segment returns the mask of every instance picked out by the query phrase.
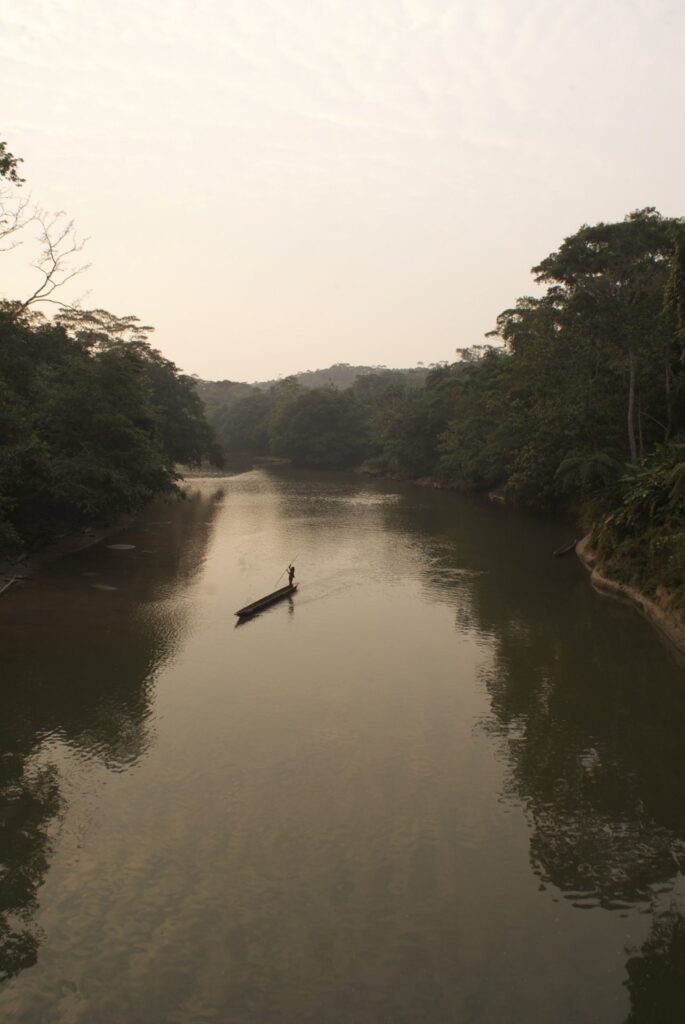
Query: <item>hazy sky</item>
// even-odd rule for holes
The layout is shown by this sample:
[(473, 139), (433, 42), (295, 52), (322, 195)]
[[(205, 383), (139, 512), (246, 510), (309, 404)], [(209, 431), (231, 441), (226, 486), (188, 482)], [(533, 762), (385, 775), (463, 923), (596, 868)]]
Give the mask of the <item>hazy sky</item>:
[[(480, 342), (500, 311), (532, 288), (529, 268), (584, 222), (618, 219), (631, 209), (652, 204), (668, 215), (685, 214), (685, 138), (682, 103), (685, 92), (685, 4), (680, 0), (459, 0), (0, 0), (0, 138), (25, 159), (23, 170), (35, 200), (76, 217), (93, 267), (64, 298), (90, 291), (83, 304), (136, 315), (157, 326), (155, 343), (185, 370), (210, 378), (257, 379), (337, 362), (405, 365), (453, 358), (455, 347)], [(27, 285), (27, 249), (0, 255), (0, 292), (15, 298)]]

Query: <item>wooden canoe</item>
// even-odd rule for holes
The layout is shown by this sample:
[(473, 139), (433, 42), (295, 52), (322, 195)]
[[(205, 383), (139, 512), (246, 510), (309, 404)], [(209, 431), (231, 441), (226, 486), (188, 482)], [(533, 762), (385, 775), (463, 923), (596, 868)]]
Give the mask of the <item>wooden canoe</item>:
[(279, 589), (236, 611), (235, 614), (238, 618), (246, 618), (258, 612), (276, 602), (294, 593), (297, 589), (298, 584), (292, 584)]

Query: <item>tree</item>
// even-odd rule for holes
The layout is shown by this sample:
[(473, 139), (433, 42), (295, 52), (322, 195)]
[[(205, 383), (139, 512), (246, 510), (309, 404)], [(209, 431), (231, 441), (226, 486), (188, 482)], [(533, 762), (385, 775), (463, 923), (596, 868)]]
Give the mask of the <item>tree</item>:
[(457, 366), (459, 370), (446, 423), (439, 439), (440, 460), (437, 467), (438, 475), (451, 486), (464, 491), (490, 489), (504, 484), (511, 473), (513, 453), (521, 448), (521, 402), (513, 383), (515, 365), (513, 356), (505, 350), (492, 348), (478, 358), (462, 360)]
[[(88, 269), (88, 264), (74, 264), (73, 260), (83, 249), (85, 241), (77, 237), (73, 220), (67, 221), (63, 212), (48, 214), (44, 210), (37, 208), (30, 219), (36, 222), (39, 228), (37, 238), (40, 247), (38, 255), (31, 265), (38, 275), (38, 282), (31, 293), (23, 299), (13, 304), (13, 316), (18, 316), (27, 309), (38, 304), (55, 301), (52, 297), (55, 292)], [(65, 304), (58, 302), (60, 306)]]
[(83, 249), (85, 242), (77, 237), (73, 220), (66, 220), (64, 212), (50, 213), (38, 206), (31, 207), (29, 197), (19, 197), (16, 191), (26, 181), (19, 176), (18, 168), (22, 160), (8, 151), (6, 143), (0, 140), (0, 178), (8, 184), (0, 190), (0, 244), (0, 251), (9, 251), (21, 244), (21, 233), (31, 222), (38, 225), (37, 243), (39, 247), (38, 254), (31, 265), (38, 274), (38, 280), (32, 292), (23, 299), (5, 304), (5, 312), (17, 318), (27, 309), (40, 303), (57, 301), (52, 298), (54, 292), (88, 269), (88, 264), (74, 265), (74, 259)]
[(651, 207), (633, 212), (620, 223), (585, 226), (564, 241), (561, 247), (532, 269), (538, 282), (557, 282), (563, 286), (562, 300), (569, 313), (577, 311), (587, 332), (602, 342), (607, 356), (614, 356), (626, 376), (626, 423), (630, 460), (635, 465), (643, 448), (640, 433), (644, 408), (641, 391), (649, 376), (655, 352), (661, 347), (658, 326), (662, 297), (673, 249), (672, 238), (674, 227), (682, 222), (665, 219)]
[(296, 465), (337, 468), (353, 465), (361, 460), (366, 447), (366, 438), (353, 400), (347, 392), (340, 392), (333, 388), (321, 388), (302, 391), (297, 386), (281, 399), (270, 418), (269, 429), (271, 452), (291, 458)]
[(6, 142), (0, 141), (0, 177), (17, 185), (23, 185), (26, 179), (19, 176), (19, 165), (24, 163), (21, 157), (16, 157), (8, 150)]
[(0, 177), (16, 185), (22, 185), (25, 180), (19, 176), (19, 164), (23, 162), (22, 158), (15, 157), (7, 148), (6, 142), (0, 140)]
[(192, 377), (180, 373), (177, 366), (149, 344), (148, 338), (155, 328), (142, 324), (136, 316), (118, 317), (102, 309), (87, 311), (69, 308), (60, 312), (54, 320), (80, 345), (94, 353), (116, 352), (136, 365), (138, 372), (144, 377), (147, 390), (155, 409), (155, 417), (168, 458), (174, 463), (196, 466), (207, 456), (216, 464), (221, 462), (221, 455), (216, 446), (212, 432), (205, 418), (203, 406)]
[(0, 545), (36, 543), (58, 530), (75, 528), (137, 510), (158, 494), (176, 490), (176, 463), (194, 463), (214, 454), (212, 439), (194, 383), (147, 343), (135, 318), (117, 318), (102, 311), (65, 316), (61, 323), (51, 323), (35, 311), (25, 310), (20, 316), (0, 310)]
[(246, 395), (226, 410), (215, 413), (214, 420), (218, 438), (226, 453), (245, 453), (253, 455), (267, 455), (269, 451), (269, 442), (268, 419), (274, 407), (274, 396), (255, 389), (253, 393)]
[(20, 243), (15, 239), (8, 244), (6, 240), (20, 231), (32, 217), (28, 214), (29, 198), (20, 198), (16, 191), (25, 181), (18, 175), (18, 166), (22, 161), (7, 150), (6, 142), (0, 141), (0, 178), (5, 184), (0, 183), (0, 244), (0, 251), (7, 251), (14, 248)]

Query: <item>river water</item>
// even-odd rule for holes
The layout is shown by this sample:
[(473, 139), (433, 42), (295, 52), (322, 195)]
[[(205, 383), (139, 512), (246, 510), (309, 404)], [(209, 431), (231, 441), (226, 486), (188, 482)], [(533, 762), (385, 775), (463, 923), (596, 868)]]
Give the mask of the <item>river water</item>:
[[(685, 678), (671, 653), (633, 610), (595, 594), (577, 560), (550, 557), (570, 532), (564, 525), (458, 496), (339, 475), (254, 471), (228, 479), (191, 481), (187, 501), (153, 507), (132, 529), (54, 565), (0, 603), (0, 1020), (31, 1024), (345, 1024), (681, 1021), (685, 995)], [(295, 558), (300, 589), (293, 598), (236, 628), (232, 611), (277, 586), (276, 574)]]

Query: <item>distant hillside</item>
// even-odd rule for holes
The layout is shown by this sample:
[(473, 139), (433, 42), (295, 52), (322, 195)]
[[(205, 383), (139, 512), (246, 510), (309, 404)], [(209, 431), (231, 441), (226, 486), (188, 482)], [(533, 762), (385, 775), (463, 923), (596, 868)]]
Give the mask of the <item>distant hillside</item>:
[(234, 382), (229, 380), (213, 381), (207, 381), (197, 378), (195, 382), (196, 388), (204, 404), (210, 419), (213, 413), (220, 409), (225, 410), (231, 409), (235, 404), (255, 391), (256, 386), (241, 382)]
[[(301, 388), (311, 391), (318, 389), (332, 389), (337, 392), (348, 391), (360, 377), (360, 395), (366, 396), (363, 400), (372, 408), (385, 387), (400, 387), (401, 391), (420, 391), (431, 368), (418, 367), (409, 369), (391, 370), (383, 366), (354, 366), (340, 362), (327, 368), (293, 374), (289, 377), (252, 383), (238, 382), (228, 380), (206, 381), (196, 378), (195, 387), (205, 407), (207, 418), (221, 447), (226, 452), (241, 450), (260, 453), (269, 449), (267, 422), (269, 410), (276, 400), (272, 388), (287, 381), (296, 381)], [(370, 377), (375, 379), (372, 387), (363, 379)], [(240, 437), (240, 446), (236, 449), (236, 437)]]
[[(388, 372), (388, 367), (379, 366), (352, 365), (345, 363), (337, 363), (327, 368), (300, 372), (292, 375), (301, 386), (309, 388), (323, 387), (332, 385), (340, 390), (344, 390), (350, 387), (359, 376), (370, 374), (384, 374)], [(430, 368), (417, 367), (397, 370), (393, 371), (407, 375), (412, 386), (422, 387)], [(254, 386), (266, 390), (278, 382), (276, 379), (262, 382), (255, 382)]]
[[(422, 366), (390, 370), (384, 366), (351, 365), (346, 363), (339, 363), (323, 369), (304, 371), (290, 375), (303, 387), (310, 388), (333, 386), (341, 390), (349, 388), (358, 377), (370, 374), (381, 375), (389, 372), (405, 374), (411, 387), (422, 387), (431, 368)], [(209, 412), (218, 408), (227, 409), (232, 408), (236, 403), (256, 390), (265, 391), (279, 382), (280, 378), (250, 383), (226, 380), (209, 381), (196, 378), (196, 388)]]

